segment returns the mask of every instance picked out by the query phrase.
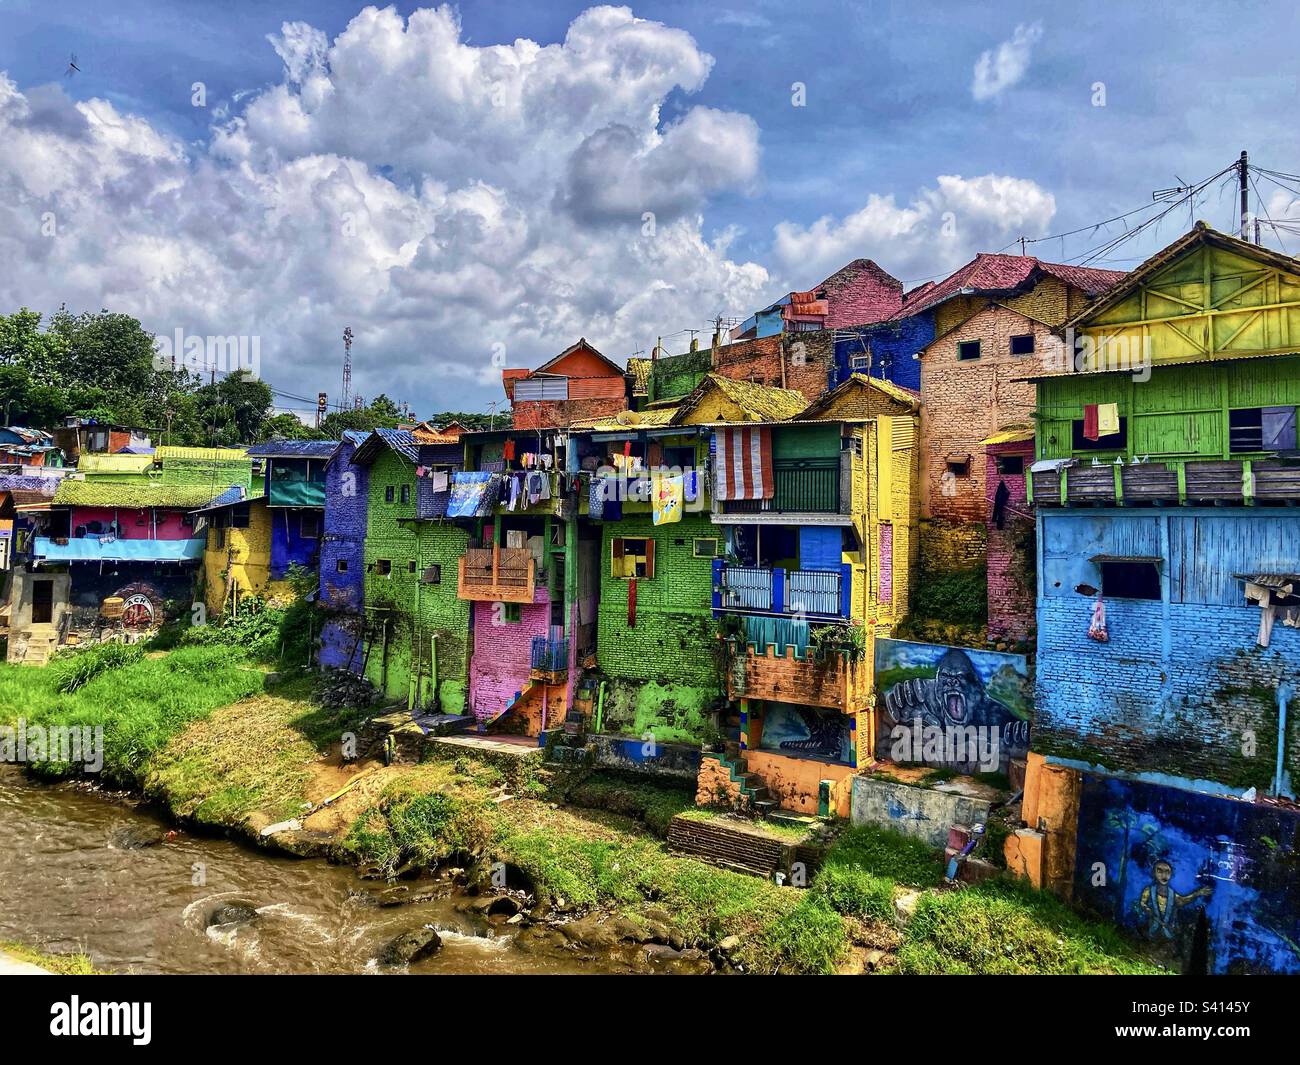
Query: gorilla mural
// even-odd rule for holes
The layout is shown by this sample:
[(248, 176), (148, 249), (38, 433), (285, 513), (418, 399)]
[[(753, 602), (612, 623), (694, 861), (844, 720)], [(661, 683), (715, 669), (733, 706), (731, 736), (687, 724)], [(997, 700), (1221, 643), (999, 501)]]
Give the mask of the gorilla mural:
[[(1029, 722), (1016, 714), (1008, 702), (1019, 702), (1024, 709), (1025, 668), (1024, 657), (887, 640), (877, 641), (877, 669), (884, 709), (878, 753), (881, 757), (897, 757), (891, 750), (891, 733), (896, 726), (911, 727), (918, 721), (925, 730), (937, 729), (945, 737), (975, 727), (988, 743), (998, 743), (998, 762), (1004, 770), (1010, 757), (1022, 757), (1029, 747)], [(968, 771), (973, 758), (947, 757), (943, 762)], [(929, 761), (933, 758), (919, 756), (921, 737), (914, 738), (918, 753), (907, 761)], [(978, 658), (988, 679), (983, 679), (971, 656)], [(990, 693), (996, 685), (1008, 703)], [(933, 677), (915, 674), (928, 671), (933, 668)], [(895, 680), (890, 677), (899, 673), (910, 674)]]

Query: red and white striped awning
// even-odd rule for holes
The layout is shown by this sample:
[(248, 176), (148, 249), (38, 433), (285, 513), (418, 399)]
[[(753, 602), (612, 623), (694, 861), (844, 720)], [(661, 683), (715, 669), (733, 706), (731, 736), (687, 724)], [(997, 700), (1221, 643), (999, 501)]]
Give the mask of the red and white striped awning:
[(715, 495), (720, 500), (751, 500), (772, 498), (774, 493), (771, 429), (763, 427), (737, 427), (716, 429), (716, 478)]

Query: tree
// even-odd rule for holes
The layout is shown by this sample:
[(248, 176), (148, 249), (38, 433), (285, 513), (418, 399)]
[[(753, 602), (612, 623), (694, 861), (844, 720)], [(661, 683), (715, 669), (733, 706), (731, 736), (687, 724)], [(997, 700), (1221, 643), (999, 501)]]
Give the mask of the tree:
[(230, 373), (215, 384), (201, 385), (196, 394), (197, 413), (200, 419), (209, 428), (209, 444), (216, 446), (228, 446), (257, 440), (264, 424), (269, 416), (272, 404), (272, 394), (268, 385), (243, 369)]

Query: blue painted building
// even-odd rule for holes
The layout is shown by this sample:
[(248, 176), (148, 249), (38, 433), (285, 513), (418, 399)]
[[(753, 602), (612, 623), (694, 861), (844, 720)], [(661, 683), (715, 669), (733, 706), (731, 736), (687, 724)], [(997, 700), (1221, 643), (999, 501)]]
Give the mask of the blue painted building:
[(249, 456), (263, 461), (265, 483), (264, 490), (271, 518), (271, 549), (270, 576), (272, 580), (283, 579), (291, 566), (296, 564), (314, 570), (319, 566), (326, 490), (327, 467), (340, 442), (336, 441), (273, 440), (248, 449)]
[(366, 534), (370, 467), (351, 463), (355, 450), (367, 439), (368, 433), (348, 430), (326, 465), (325, 500), (320, 557), (320, 578), (318, 603), (331, 614), (322, 627), (320, 661), (323, 666), (356, 668), (360, 653), (356, 636), (364, 604), (364, 543)]
[(838, 330), (835, 335), (834, 358), (834, 374), (830, 384), (832, 388), (846, 380), (853, 373), (860, 373), (917, 391), (921, 388), (920, 352), (935, 339), (936, 331), (933, 311), (925, 310), (915, 315), (892, 319), (872, 325)]

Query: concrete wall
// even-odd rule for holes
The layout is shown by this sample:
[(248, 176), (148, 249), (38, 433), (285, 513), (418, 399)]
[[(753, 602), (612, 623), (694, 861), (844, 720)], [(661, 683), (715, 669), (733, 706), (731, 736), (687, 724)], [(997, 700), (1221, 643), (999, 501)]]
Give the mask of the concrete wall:
[(603, 734), (588, 736), (588, 742), (598, 765), (656, 777), (669, 777), (695, 782), (703, 755), (698, 747), (679, 744), (655, 744), (652, 751), (647, 751), (648, 743), (640, 738), (626, 738)]
[(987, 822), (991, 807), (989, 800), (976, 799), (953, 792), (911, 786), (866, 776), (856, 776), (852, 783), (851, 818), (854, 825), (869, 824), (889, 828), (938, 848), (946, 848), (949, 828), (955, 824), (971, 825), (977, 822)]

